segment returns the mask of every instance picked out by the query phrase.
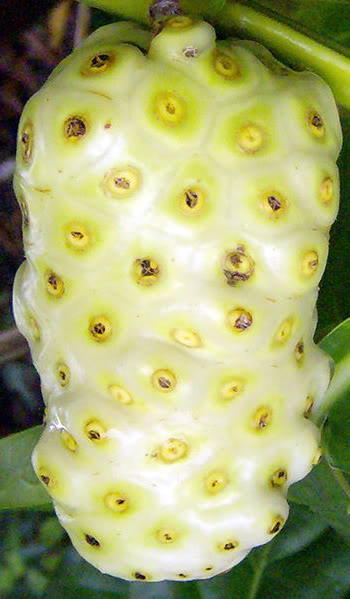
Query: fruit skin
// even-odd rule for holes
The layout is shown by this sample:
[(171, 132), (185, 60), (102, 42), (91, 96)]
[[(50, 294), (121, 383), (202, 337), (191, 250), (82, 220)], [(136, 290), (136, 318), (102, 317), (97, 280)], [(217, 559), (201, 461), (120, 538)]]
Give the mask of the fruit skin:
[(329, 229), (337, 214), (339, 194), (338, 172), (335, 162), (341, 148), (341, 131), (335, 102), (328, 86), (312, 73), (295, 73), (280, 64), (260, 45), (246, 41), (216, 42), (212, 26), (184, 17), (172, 19), (155, 38), (131, 23), (112, 24), (97, 31), (55, 70), (43, 88), (28, 103), (20, 120), (15, 188), (22, 211), (26, 259), (15, 278), (14, 309), (17, 325), (30, 343), (34, 363), (40, 374), (46, 410), (46, 427), (33, 455), (33, 467), (50, 494), (58, 516), (80, 554), (102, 571), (131, 581), (186, 580), (211, 577), (239, 563), (253, 547), (267, 542), (282, 529), (289, 512), (286, 496), (289, 485), (305, 476), (319, 457), (319, 431), (309, 418), (320, 406), (330, 378), (329, 358), (313, 343), (318, 285), (326, 263)]

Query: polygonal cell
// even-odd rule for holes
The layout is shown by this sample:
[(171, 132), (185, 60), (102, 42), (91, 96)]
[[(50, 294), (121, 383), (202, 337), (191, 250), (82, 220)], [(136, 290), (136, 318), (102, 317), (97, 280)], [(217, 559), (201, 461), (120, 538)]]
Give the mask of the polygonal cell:
[(73, 177), (85, 170), (86, 171), (114, 145), (114, 132), (120, 118), (117, 106), (108, 98), (90, 91), (83, 95), (74, 89), (60, 89), (52, 90), (44, 88), (39, 94), (42, 127), (47, 128), (47, 134), (36, 151), (37, 159), (45, 160), (47, 171), (53, 177), (59, 179), (69, 175)]
[[(290, 80), (290, 87), (285, 92), (280, 94), (279, 100), (280, 104), (280, 121), (283, 126), (290, 149), (307, 152), (318, 151), (334, 159), (338, 157), (341, 145), (342, 137), (336, 104), (329, 88), (319, 77), (311, 73), (306, 72), (300, 74), (297, 79)], [(283, 115), (288, 115), (287, 120)]]
[(150, 143), (159, 143), (175, 151), (181, 139), (181, 147), (185, 149), (190, 144), (197, 144), (207, 130), (208, 114), (207, 102), (203, 97), (200, 89), (191, 81), (186, 81), (177, 72), (170, 72), (165, 68), (154, 69), (153, 64), (148, 64), (148, 77), (135, 88), (134, 95), (130, 108), (137, 117), (137, 125), (143, 136), (147, 135)]
[(251, 100), (246, 108), (225, 106), (221, 109), (216, 117), (214, 132), (208, 142), (208, 149), (210, 156), (226, 166), (232, 168), (244, 168), (249, 160), (249, 170), (256, 162), (259, 166), (259, 161), (274, 158), (281, 155), (284, 151), (286, 143), (278, 127), (277, 118), (277, 102), (272, 97), (262, 95), (253, 102)]

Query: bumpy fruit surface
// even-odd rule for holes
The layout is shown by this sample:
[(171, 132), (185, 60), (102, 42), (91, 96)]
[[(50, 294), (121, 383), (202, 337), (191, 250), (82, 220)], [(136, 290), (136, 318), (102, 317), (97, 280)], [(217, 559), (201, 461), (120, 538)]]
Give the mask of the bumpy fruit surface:
[(291, 72), (256, 43), (240, 41), (217, 42), (211, 25), (185, 17), (174, 17), (155, 38), (130, 23), (111, 24), (97, 31), (57, 68), (42, 89), (27, 104), (20, 123), (15, 188), (22, 209), (26, 258), (15, 281), (14, 308), (18, 327), (27, 338), (41, 379), (46, 409), (46, 427), (33, 455), (33, 468), (51, 496), (59, 518), (80, 554), (103, 572), (131, 580), (185, 580), (210, 577), (234, 566), (255, 546), (269, 542), (282, 528), (289, 512), (286, 496), (289, 485), (305, 476), (319, 458), (319, 431), (308, 417), (321, 403), (330, 378), (329, 360), (313, 343), (318, 285), (326, 263), (329, 230), (338, 210), (338, 173), (335, 163), (342, 142), (337, 109), (330, 88), (314, 74)]

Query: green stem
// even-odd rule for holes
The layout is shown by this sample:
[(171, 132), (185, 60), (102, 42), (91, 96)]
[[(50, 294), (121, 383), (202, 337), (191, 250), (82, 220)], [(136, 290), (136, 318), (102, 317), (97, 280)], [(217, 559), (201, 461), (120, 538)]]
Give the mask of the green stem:
[[(241, 36), (247, 36), (264, 44), (281, 58), (286, 59), (298, 68), (309, 69), (320, 75), (331, 87), (336, 99), (337, 103), (350, 109), (350, 59), (331, 48), (325, 46), (321, 43), (298, 31), (286, 24), (280, 22), (280, 15), (277, 19), (260, 12), (251, 7), (255, 3), (250, 1), (249, 6), (229, 0), (216, 18), (217, 25), (227, 31), (234, 29)], [(266, 13), (266, 9), (262, 10)]]
[(252, 581), (252, 585), (249, 593), (247, 599), (254, 599), (257, 595), (259, 589), (259, 585), (263, 575), (267, 561), (268, 561), (268, 556), (270, 552), (272, 547), (272, 542), (266, 544), (264, 548), (261, 551), (260, 555), (260, 559), (256, 567), (253, 575), (251, 579)]
[(81, 0), (90, 6), (98, 8), (107, 12), (113, 13), (124, 19), (128, 19), (150, 25), (151, 22), (149, 12), (149, 8), (153, 0)]
[[(149, 9), (154, 0), (80, 0), (84, 3), (117, 15), (120, 19), (128, 19), (142, 23), (142, 24), (151, 25), (151, 21)], [(209, 2), (203, 2), (203, 0), (180, 0), (180, 8), (184, 13), (198, 16), (212, 22), (216, 14), (221, 10), (224, 5), (226, 0), (212, 0)]]

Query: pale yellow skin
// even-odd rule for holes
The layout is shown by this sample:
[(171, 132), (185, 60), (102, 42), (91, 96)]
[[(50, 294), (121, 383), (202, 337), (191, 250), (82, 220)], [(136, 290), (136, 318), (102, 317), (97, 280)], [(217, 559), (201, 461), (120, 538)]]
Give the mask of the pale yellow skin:
[(318, 287), (327, 259), (329, 229), (337, 214), (339, 191), (336, 161), (342, 142), (336, 106), (328, 86), (312, 73), (294, 73), (278, 63), (261, 47), (250, 42), (216, 43), (212, 26), (180, 18), (171, 22), (152, 40), (147, 57), (134, 44), (148, 45), (149, 34), (128, 23), (112, 24), (96, 32), (56, 69), (43, 88), (27, 104), (20, 123), (15, 189), (23, 211), (26, 258), (15, 279), (14, 308), (17, 324), (30, 343), (34, 363), (40, 373), (47, 412), (45, 430), (33, 454), (33, 467), (52, 497), (58, 516), (80, 554), (103, 572), (131, 580), (185, 580), (211, 577), (236, 565), (255, 546), (268, 542), (283, 526), (288, 514), (286, 496), (289, 485), (305, 476), (319, 458), (319, 432), (309, 418), (321, 403), (330, 378), (329, 359), (313, 344)]

